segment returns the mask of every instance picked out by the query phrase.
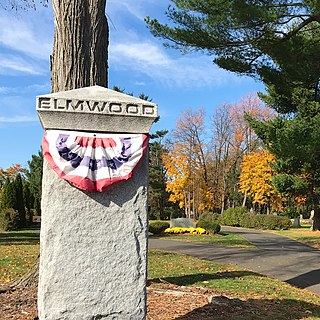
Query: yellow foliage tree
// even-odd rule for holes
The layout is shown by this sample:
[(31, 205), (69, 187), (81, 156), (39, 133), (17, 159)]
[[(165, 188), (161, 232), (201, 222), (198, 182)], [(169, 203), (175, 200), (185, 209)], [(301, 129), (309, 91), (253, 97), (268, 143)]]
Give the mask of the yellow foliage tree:
[(167, 190), (171, 193), (169, 200), (173, 202), (178, 202), (180, 207), (185, 209), (185, 213), (187, 217), (196, 217), (204, 210), (211, 210), (213, 206), (212, 193), (208, 184), (207, 161), (204, 143), (202, 139), (204, 132), (204, 113), (201, 108), (196, 111), (186, 110), (177, 121), (177, 126), (172, 135), (172, 141), (167, 147), (167, 153), (163, 155), (163, 163), (165, 167), (168, 180), (166, 186)]
[[(240, 199), (238, 195), (238, 175), (240, 172), (240, 164), (244, 155), (254, 151), (257, 152), (261, 146), (261, 142), (245, 120), (245, 114), (251, 115), (258, 119), (267, 120), (273, 118), (273, 112), (260, 100), (256, 94), (249, 94), (238, 102), (234, 104), (223, 104), (216, 108), (212, 121), (213, 143), (212, 148), (212, 169), (209, 173), (212, 182), (214, 193), (214, 206), (221, 209), (222, 213), (226, 207), (239, 205)], [(244, 206), (246, 202), (247, 194), (245, 192), (242, 202)]]
[(281, 205), (281, 197), (276, 191), (272, 184), (272, 176), (275, 174), (269, 164), (275, 161), (275, 157), (266, 150), (258, 152), (251, 152), (243, 157), (243, 161), (241, 165), (240, 181), (239, 183), (240, 187), (239, 190), (243, 193), (247, 193), (247, 195), (252, 197), (254, 203), (265, 205), (270, 205), (271, 208), (275, 209), (279, 209)]

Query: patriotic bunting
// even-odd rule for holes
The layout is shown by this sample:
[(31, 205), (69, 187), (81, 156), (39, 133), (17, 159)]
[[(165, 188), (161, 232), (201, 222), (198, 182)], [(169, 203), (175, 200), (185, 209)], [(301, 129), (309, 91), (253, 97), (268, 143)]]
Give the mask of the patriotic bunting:
[(144, 155), (147, 149), (148, 141), (148, 135), (144, 134), (107, 134), (91, 133), (71, 131), (47, 130), (44, 135), (42, 145), (44, 156), (49, 163), (52, 169), (62, 178), (78, 188), (92, 192), (98, 191), (100, 192), (113, 184), (124, 180), (128, 180)]

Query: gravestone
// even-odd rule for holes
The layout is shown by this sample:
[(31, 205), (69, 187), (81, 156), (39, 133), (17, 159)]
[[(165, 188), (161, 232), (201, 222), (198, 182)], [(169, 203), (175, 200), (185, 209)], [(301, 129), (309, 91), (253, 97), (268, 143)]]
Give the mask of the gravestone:
[(170, 220), (170, 228), (176, 228), (174, 227), (183, 228), (195, 228), (196, 226), (196, 224), (193, 219), (187, 218), (175, 218)]
[(300, 220), (300, 216), (298, 217), (294, 217), (296, 218), (291, 219), (292, 223), (292, 227), (295, 228), (299, 228), (301, 227)]
[[(157, 117), (157, 106), (150, 102), (139, 99), (98, 86), (85, 88), (45, 95), (37, 97), (37, 113), (46, 132), (43, 141), (45, 159), (44, 163), (42, 197), (42, 215), (40, 241), (40, 260), (38, 296), (38, 312), (41, 320), (146, 319), (146, 280), (147, 258), (147, 170), (148, 166), (147, 147), (147, 137), (152, 123)], [(87, 159), (88, 153), (93, 155)]]

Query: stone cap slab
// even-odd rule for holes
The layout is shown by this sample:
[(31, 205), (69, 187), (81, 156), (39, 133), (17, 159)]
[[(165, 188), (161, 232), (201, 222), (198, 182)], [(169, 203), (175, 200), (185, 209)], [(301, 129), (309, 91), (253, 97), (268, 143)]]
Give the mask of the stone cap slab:
[(56, 129), (85, 131), (102, 132), (130, 133), (149, 133), (152, 124), (158, 117), (157, 105), (153, 103), (112, 90), (99, 86), (93, 86), (78, 89), (37, 96), (37, 104), (36, 108), (42, 125), (44, 129)]

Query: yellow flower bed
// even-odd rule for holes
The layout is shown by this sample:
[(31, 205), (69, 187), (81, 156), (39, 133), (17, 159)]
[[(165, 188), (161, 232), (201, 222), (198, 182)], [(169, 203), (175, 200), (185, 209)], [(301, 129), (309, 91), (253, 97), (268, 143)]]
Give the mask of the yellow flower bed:
[(164, 232), (168, 234), (183, 234), (187, 233), (192, 234), (199, 234), (197, 235), (207, 234), (207, 231), (205, 229), (201, 228), (180, 228), (177, 227), (173, 228), (166, 228)]

